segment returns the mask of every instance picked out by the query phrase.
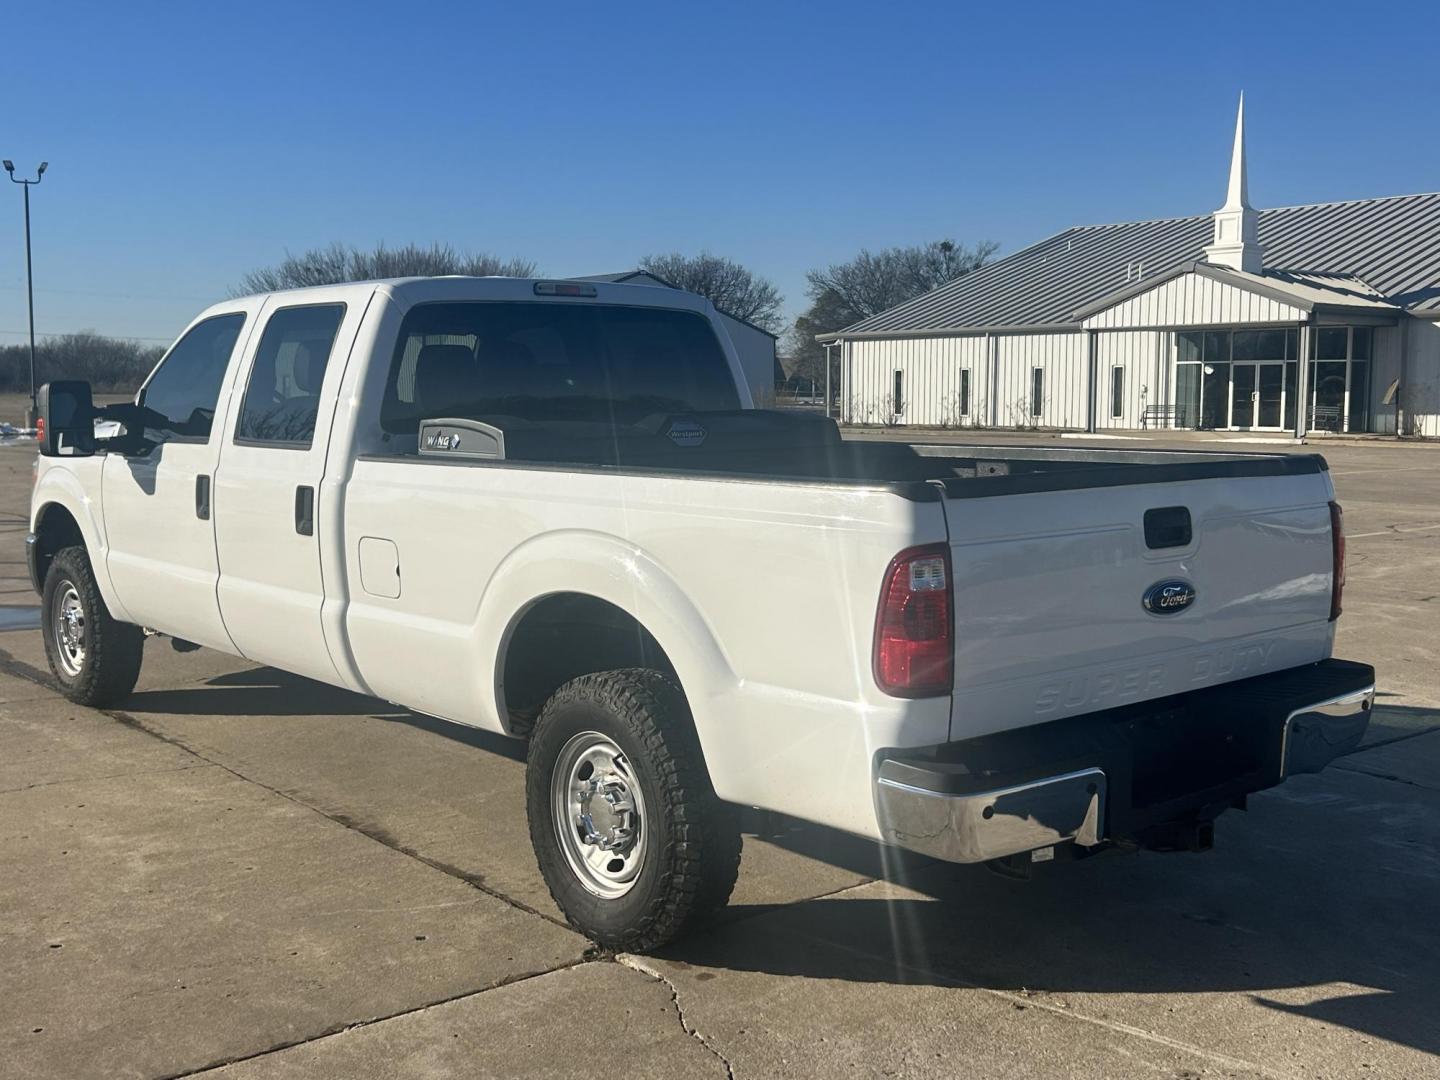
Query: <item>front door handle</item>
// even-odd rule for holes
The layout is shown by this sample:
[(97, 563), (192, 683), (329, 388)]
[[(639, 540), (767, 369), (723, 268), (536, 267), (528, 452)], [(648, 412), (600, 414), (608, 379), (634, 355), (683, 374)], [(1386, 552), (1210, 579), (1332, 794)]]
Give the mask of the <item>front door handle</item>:
[(314, 487), (302, 485), (296, 487), (295, 498), (295, 529), (298, 534), (304, 536), (312, 536), (314, 532)]
[(195, 481), (195, 512), (198, 519), (209, 520), (211, 516), (211, 484), (209, 475), (198, 474)]

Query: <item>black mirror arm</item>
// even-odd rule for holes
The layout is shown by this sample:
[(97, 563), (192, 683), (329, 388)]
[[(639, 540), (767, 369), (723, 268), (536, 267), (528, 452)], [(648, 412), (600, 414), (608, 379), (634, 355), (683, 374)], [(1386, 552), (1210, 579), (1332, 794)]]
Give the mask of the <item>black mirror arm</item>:
[(118, 422), (124, 429), (124, 434), (108, 440), (112, 447), (122, 453), (147, 453), (155, 444), (145, 438), (146, 429), (171, 430), (172, 426), (166, 417), (144, 406), (129, 402), (122, 402), (101, 407), (95, 410), (95, 419)]

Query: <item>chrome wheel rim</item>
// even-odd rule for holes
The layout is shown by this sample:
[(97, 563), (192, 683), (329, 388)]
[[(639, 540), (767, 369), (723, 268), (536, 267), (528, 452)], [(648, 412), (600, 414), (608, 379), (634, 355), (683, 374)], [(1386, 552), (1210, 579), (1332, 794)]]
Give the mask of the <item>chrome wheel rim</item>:
[(65, 581), (52, 599), (51, 622), (51, 632), (59, 665), (68, 677), (77, 677), (82, 673), (86, 657), (85, 640), (86, 614), (78, 592), (73, 583)]
[(569, 867), (589, 893), (605, 899), (617, 899), (631, 891), (643, 865), (646, 843), (644, 798), (629, 759), (614, 741), (597, 732), (587, 731), (571, 737), (561, 749), (551, 782), (552, 814), (558, 841)]

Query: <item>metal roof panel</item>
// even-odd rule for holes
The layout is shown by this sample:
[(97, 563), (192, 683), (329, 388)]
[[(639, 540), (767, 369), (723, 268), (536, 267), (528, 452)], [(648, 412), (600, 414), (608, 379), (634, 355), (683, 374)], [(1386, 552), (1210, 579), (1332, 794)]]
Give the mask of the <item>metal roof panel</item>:
[[(1075, 228), (1058, 233), (923, 295), (850, 326), (840, 333), (890, 333), (901, 337), (906, 332), (1074, 324), (1073, 313), (1117, 291), (1135, 283), (1135, 265), (1143, 267), (1141, 281), (1166, 274), (1203, 257), (1203, 249), (1212, 239), (1212, 214)], [(1440, 192), (1279, 208), (1259, 211), (1259, 241), (1265, 253), (1267, 276), (1287, 275), (1294, 287), (1351, 293), (1350, 303), (1363, 302), (1362, 295), (1422, 314), (1440, 312)], [(1342, 284), (1325, 278), (1337, 275), (1353, 279)]]

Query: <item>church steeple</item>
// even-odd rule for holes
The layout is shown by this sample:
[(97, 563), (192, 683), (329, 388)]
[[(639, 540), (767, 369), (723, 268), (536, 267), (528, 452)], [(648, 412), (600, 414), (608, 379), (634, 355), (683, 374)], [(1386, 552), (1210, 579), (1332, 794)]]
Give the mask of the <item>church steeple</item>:
[(1249, 204), (1244, 127), (1244, 100), (1242, 91), (1237, 117), (1226, 202), (1221, 208), (1214, 212), (1214, 242), (1204, 249), (1205, 260), (1211, 263), (1257, 274), (1263, 271), (1262, 250), (1258, 243), (1258, 212)]

